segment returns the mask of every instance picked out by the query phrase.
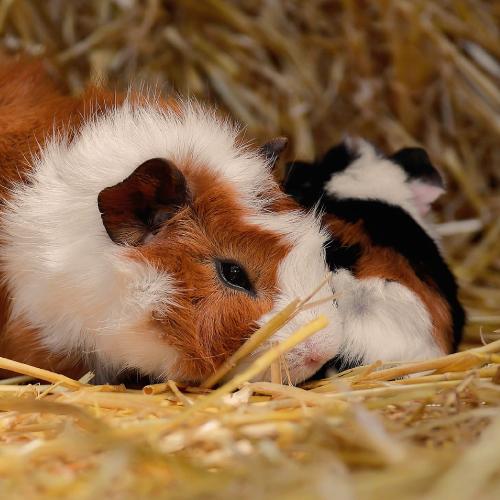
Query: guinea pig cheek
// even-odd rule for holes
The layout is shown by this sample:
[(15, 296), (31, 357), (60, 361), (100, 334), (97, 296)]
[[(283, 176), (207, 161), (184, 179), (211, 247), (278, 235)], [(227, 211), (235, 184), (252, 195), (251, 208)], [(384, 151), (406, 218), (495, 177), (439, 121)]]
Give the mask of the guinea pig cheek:
[(148, 315), (144, 315), (144, 317), (120, 328), (119, 337), (111, 334), (98, 336), (98, 341), (96, 347), (98, 352), (106, 353), (106, 362), (120, 370), (126, 368), (137, 369), (142, 373), (157, 378), (163, 378), (167, 373), (169, 377), (175, 378), (175, 366), (179, 358), (178, 352), (163, 339), (164, 333), (157, 323)]

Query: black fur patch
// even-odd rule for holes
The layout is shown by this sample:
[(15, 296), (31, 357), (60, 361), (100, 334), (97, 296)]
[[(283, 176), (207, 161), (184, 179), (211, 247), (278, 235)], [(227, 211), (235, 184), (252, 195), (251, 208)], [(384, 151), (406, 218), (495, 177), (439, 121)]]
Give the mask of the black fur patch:
[(389, 159), (400, 166), (406, 173), (410, 179), (419, 179), (426, 183), (438, 186), (443, 188), (444, 184), (441, 176), (437, 169), (433, 166), (427, 153), (423, 148), (403, 148), (389, 157)]
[(343, 245), (336, 237), (332, 236), (325, 246), (326, 261), (330, 270), (346, 269), (352, 272), (354, 269), (357, 262), (362, 254), (362, 248), (360, 244), (348, 245)]
[(326, 182), (329, 181), (333, 173), (337, 173), (343, 170), (357, 158), (357, 154), (348, 149), (345, 143), (340, 143), (329, 150), (323, 158), (313, 163), (301, 162), (295, 162), (287, 165), (285, 177), (283, 184), (284, 191), (292, 196), (302, 205), (309, 208), (313, 206), (324, 194), (324, 187)]
[(330, 376), (334, 373), (339, 373), (346, 370), (360, 366), (363, 364), (363, 360), (361, 358), (357, 358), (350, 360), (340, 355), (333, 358), (324, 364), (309, 380), (320, 380), (326, 378)]
[(358, 158), (358, 154), (349, 149), (345, 142), (341, 142), (333, 147), (325, 154), (320, 163), (328, 170), (330, 174), (338, 173), (342, 171)]

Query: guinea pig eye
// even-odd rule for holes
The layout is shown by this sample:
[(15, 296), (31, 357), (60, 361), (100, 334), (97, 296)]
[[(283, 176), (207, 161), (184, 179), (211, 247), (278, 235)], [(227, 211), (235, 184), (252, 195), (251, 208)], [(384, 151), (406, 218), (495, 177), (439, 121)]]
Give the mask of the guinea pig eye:
[(251, 284), (248, 276), (244, 268), (237, 263), (232, 261), (216, 260), (216, 267), (218, 275), (222, 282), (227, 286), (234, 289), (252, 294), (254, 294), (254, 290)]

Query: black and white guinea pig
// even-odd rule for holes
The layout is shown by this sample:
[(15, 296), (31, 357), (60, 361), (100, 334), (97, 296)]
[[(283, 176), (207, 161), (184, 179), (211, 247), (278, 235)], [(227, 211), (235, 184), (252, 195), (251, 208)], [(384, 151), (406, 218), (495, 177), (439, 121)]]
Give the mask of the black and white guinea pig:
[(428, 359), (455, 351), (461, 339), (465, 318), (464, 311), (457, 297), (457, 284), (436, 243), (432, 226), (422, 218), (430, 209), (432, 202), (445, 191), (441, 175), (432, 164), (426, 152), (420, 148), (404, 148), (390, 156), (384, 156), (365, 140), (349, 138), (331, 149), (315, 163), (295, 162), (288, 165), (283, 189), (306, 208), (317, 207), (324, 213), (323, 222), (331, 235), (326, 250), (328, 267), (333, 271), (332, 286), (337, 295), (340, 316), (341, 346), (337, 354), (325, 367), (339, 370), (377, 361), (404, 361)]

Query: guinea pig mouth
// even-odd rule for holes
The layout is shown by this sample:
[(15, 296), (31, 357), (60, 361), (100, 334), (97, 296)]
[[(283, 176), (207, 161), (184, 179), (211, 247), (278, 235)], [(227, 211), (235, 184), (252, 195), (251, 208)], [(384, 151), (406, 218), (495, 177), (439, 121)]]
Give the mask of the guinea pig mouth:
[[(313, 360), (309, 361), (305, 359), (291, 361), (288, 362), (286, 368), (282, 370), (282, 383), (291, 383), (294, 385), (303, 383), (309, 380), (317, 380), (312, 378), (322, 369), (321, 361), (317, 361)], [(271, 381), (271, 370), (269, 369), (258, 378), (261, 380)]]
[(329, 377), (336, 373), (339, 373), (343, 371), (361, 366), (363, 364), (361, 358), (350, 359), (346, 357), (341, 355), (337, 355), (331, 359), (326, 362), (318, 371), (308, 378), (306, 382), (311, 381), (324, 379)]
[(141, 389), (145, 386), (155, 381), (152, 376), (146, 375), (135, 369), (127, 369), (129, 370), (124, 370), (115, 376), (114, 380), (108, 381), (106, 382), (108, 383), (117, 385), (121, 384), (125, 385), (128, 389)]

